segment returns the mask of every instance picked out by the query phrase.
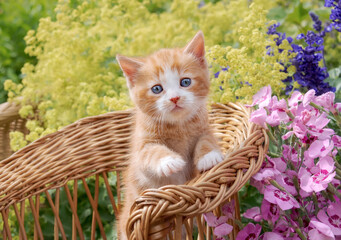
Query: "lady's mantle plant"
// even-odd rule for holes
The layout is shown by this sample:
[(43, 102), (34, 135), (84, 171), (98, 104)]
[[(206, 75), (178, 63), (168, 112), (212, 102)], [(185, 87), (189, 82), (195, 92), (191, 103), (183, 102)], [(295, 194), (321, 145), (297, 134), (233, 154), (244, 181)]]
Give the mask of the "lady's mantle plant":
[[(341, 157), (340, 153), (341, 143), (341, 114), (341, 103), (334, 103), (334, 92), (328, 92), (319, 96), (315, 96), (315, 90), (310, 90), (304, 95), (295, 90), (288, 100), (280, 99), (272, 95), (271, 86), (265, 86), (253, 98), (253, 102), (249, 107), (258, 107), (251, 115), (251, 121), (265, 128), (270, 137), (271, 141), (269, 152), (260, 171), (252, 177), (251, 182), (264, 197), (261, 206), (249, 209), (242, 215), (251, 222), (238, 233), (237, 240), (246, 239), (341, 239)], [(215, 218), (210, 215), (205, 215), (209, 225), (215, 227), (214, 233), (221, 239), (225, 239), (225, 233), (228, 227), (221, 229), (222, 223), (215, 226), (208, 220)], [(233, 218), (232, 214), (228, 216), (216, 217), (218, 221)], [(277, 139), (273, 136), (283, 136)]]

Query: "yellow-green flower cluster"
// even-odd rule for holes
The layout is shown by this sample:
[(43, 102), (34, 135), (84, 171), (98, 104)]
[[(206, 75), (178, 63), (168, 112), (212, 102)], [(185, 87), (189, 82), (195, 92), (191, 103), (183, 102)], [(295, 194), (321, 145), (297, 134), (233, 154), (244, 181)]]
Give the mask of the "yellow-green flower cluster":
[[(30, 132), (26, 137), (18, 133), (12, 133), (12, 147), (16, 150), (28, 143), (86, 116), (101, 114), (109, 111), (125, 109), (132, 106), (128, 96), (125, 80), (115, 59), (117, 53), (130, 56), (144, 55), (164, 47), (180, 47), (190, 40), (199, 29), (203, 30), (211, 64), (215, 66), (229, 66), (230, 70), (213, 82), (214, 99), (220, 101), (235, 100), (235, 95), (248, 99), (263, 84), (271, 83), (274, 90), (278, 92), (281, 86), (280, 79), (286, 74), (278, 72), (281, 67), (275, 60), (282, 59), (286, 60), (285, 54), (274, 53), (276, 57), (266, 56), (264, 50), (266, 45), (271, 45), (271, 41), (264, 36), (267, 21), (263, 10), (272, 7), (277, 1), (255, 0), (251, 9), (247, 0), (229, 0), (201, 5), (199, 0), (159, 0), (153, 2), (153, 9), (165, 9), (158, 11), (151, 10), (151, 0), (88, 0), (74, 8), (69, 0), (60, 0), (56, 9), (56, 21), (49, 18), (41, 19), (37, 31), (29, 31), (25, 39), (27, 44), (26, 53), (37, 58), (37, 65), (26, 63), (22, 70), (24, 77), (22, 84), (17, 85), (10, 81), (5, 84), (11, 100), (19, 102), (22, 106), (19, 115), (28, 119), (27, 126)], [(254, 85), (251, 91), (238, 83), (240, 81), (248, 81)], [(218, 81), (224, 81), (225, 92), (219, 93)], [(238, 48), (223, 47), (230, 45)]]
[[(261, 4), (254, 3), (249, 6), (248, 14), (235, 25), (232, 35), (239, 36), (238, 47), (229, 46), (225, 47), (217, 45), (209, 49), (208, 54), (209, 61), (213, 63), (215, 71), (221, 71), (220, 72), (219, 76), (213, 80), (211, 85), (213, 94), (212, 99), (218, 102), (226, 102), (238, 100), (244, 102), (249, 102), (254, 94), (262, 87), (270, 84), (274, 93), (280, 95), (285, 86), (281, 80), (294, 73), (295, 67), (288, 67), (288, 73), (283, 72), (284, 68), (283, 64), (288, 63), (290, 58), (294, 56), (290, 53), (291, 47), (286, 39), (280, 46), (277, 46), (273, 39), (266, 34), (267, 27), (274, 23), (268, 20), (266, 16), (267, 11), (263, 8)], [(228, 67), (228, 71), (222, 71), (219, 69)]]

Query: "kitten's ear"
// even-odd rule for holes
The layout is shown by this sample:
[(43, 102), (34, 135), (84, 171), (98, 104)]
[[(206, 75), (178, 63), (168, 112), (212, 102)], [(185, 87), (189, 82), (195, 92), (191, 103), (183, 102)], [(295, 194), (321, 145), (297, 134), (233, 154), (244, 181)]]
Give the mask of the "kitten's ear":
[(118, 60), (119, 65), (122, 70), (124, 74), (127, 79), (128, 87), (130, 88), (134, 87), (135, 83), (135, 77), (139, 69), (143, 64), (142, 62), (137, 59), (133, 58), (129, 58), (118, 54), (116, 56), (117, 62)]
[(196, 58), (201, 59), (203, 59), (205, 55), (205, 51), (204, 36), (202, 32), (203, 31), (199, 31), (194, 37), (186, 46), (184, 52), (193, 54)]

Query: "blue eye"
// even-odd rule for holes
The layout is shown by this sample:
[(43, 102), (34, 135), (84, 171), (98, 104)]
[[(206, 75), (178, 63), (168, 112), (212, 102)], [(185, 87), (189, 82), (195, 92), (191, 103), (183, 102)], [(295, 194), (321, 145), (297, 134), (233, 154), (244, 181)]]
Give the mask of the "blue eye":
[(163, 89), (161, 85), (156, 85), (151, 88), (151, 89), (153, 93), (158, 94), (162, 92), (163, 90)]
[(180, 85), (183, 87), (188, 87), (191, 83), (191, 79), (189, 78), (185, 78), (180, 81)]

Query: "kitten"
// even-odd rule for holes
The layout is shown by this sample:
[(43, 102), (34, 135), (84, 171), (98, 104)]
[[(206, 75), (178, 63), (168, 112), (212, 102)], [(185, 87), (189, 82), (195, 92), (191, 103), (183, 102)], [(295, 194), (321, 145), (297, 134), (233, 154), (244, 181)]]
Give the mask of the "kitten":
[(119, 217), (118, 232), (121, 240), (126, 240), (126, 226), (131, 206), (136, 198), (145, 190), (149, 188), (157, 188), (170, 184), (183, 184), (194, 176), (195, 171), (205, 171), (223, 160), (222, 154), (209, 126), (206, 102), (209, 91), (209, 73), (205, 56), (204, 37), (200, 30), (184, 49), (162, 49), (149, 56), (142, 58), (134, 58), (117, 55), (118, 62), (126, 77), (130, 95), (136, 106), (135, 123), (131, 145), (131, 155), (124, 178), (125, 192), (125, 203)]

